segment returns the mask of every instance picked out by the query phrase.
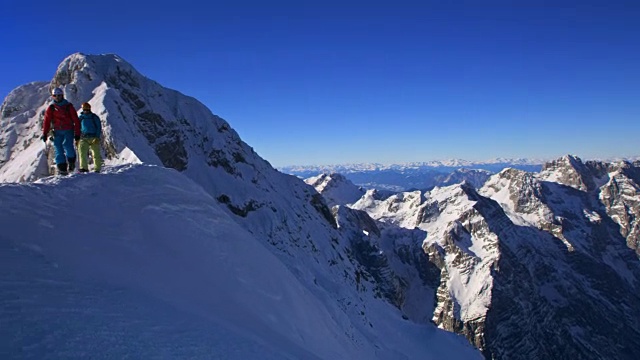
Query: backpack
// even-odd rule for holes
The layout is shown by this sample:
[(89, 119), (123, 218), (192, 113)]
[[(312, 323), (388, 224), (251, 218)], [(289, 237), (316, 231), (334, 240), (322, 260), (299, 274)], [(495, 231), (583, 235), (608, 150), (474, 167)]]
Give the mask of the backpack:
[[(93, 124), (94, 128), (94, 132), (90, 133), (83, 133), (84, 136), (91, 137), (95, 137), (98, 133), (99, 127), (99, 123), (100, 119), (95, 113), (91, 113), (91, 120)], [(85, 119), (83, 120), (87, 120), (89, 119)]]

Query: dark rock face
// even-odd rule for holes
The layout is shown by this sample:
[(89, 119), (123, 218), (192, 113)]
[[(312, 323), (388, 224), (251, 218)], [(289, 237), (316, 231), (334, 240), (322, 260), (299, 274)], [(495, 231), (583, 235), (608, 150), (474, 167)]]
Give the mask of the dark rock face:
[(148, 111), (146, 111), (138, 114), (138, 120), (137, 124), (141, 132), (155, 149), (156, 153), (162, 162), (164, 166), (178, 170), (183, 171), (187, 168), (188, 160), (188, 154), (182, 139), (182, 132), (178, 129), (176, 125), (165, 120), (158, 114)]
[(315, 194), (311, 196), (310, 202), (313, 207), (326, 219), (333, 228), (337, 228), (337, 224), (331, 212), (320, 194)]
[(333, 207), (334, 215), (338, 220), (343, 236), (349, 240), (347, 256), (360, 264), (355, 276), (358, 288), (366, 283), (371, 284), (374, 295), (380, 298), (385, 298), (388, 302), (401, 309), (406, 299), (407, 280), (398, 275), (391, 264), (394, 253), (388, 253), (383, 250), (385, 238), (388, 240), (376, 223), (366, 212), (339, 206)]
[(228, 173), (232, 175), (236, 175), (237, 171), (233, 164), (229, 159), (224, 150), (220, 149), (211, 149), (208, 156), (207, 163), (210, 166), (216, 167), (220, 167)]
[(6, 118), (12, 117), (12, 116), (16, 114), (21, 110), (19, 106), (13, 106), (9, 104), (5, 103), (3, 103), (1, 108), (0, 106), (0, 113), (1, 117)]
[(639, 178), (640, 168), (626, 162), (612, 168), (612, 175), (607, 183), (601, 187), (600, 200), (606, 210), (606, 215), (619, 225), (619, 232), (626, 240), (627, 246), (635, 250), (636, 254), (640, 257), (640, 186), (638, 180)]
[(374, 296), (386, 298), (390, 303), (399, 308), (401, 307), (404, 300), (404, 290), (406, 283), (392, 271), (387, 256), (381, 253), (379, 248), (370, 242), (363, 239), (353, 239), (351, 243), (351, 250), (354, 258), (365, 269), (359, 273), (363, 281), (370, 281), (375, 284), (374, 291)]
[(175, 121), (171, 122), (163, 118), (160, 114), (156, 113), (149, 109), (147, 103), (138, 94), (142, 93), (139, 83), (131, 70), (128, 71), (116, 66), (116, 74), (107, 78), (108, 84), (118, 89), (123, 100), (135, 111), (136, 119), (135, 123), (140, 131), (155, 150), (156, 154), (165, 167), (173, 168), (179, 171), (185, 171), (189, 162), (188, 152), (184, 144), (182, 128), (186, 125), (190, 125), (188, 121), (181, 123)]
[(635, 289), (614, 272), (588, 256), (576, 252), (556, 251), (553, 261), (543, 260), (533, 247), (518, 250), (530, 258), (526, 262), (508, 247), (503, 247), (498, 265), (500, 271), (495, 273), (491, 307), (487, 314), (485, 334), (487, 344), (483, 351), (487, 358), (513, 359), (556, 358), (600, 359), (604, 358), (633, 359), (640, 348), (637, 338), (638, 332), (638, 297)]
[[(630, 222), (638, 208), (637, 203), (629, 204), (629, 199), (639, 199), (638, 194), (626, 178), (615, 173), (606, 184), (598, 189), (597, 181), (616, 168), (595, 162), (584, 166), (570, 159), (574, 169), (573, 176), (558, 176), (567, 186), (542, 182), (542, 192), (534, 196), (539, 204), (547, 207), (558, 221), (557, 227), (536, 226), (542, 231), (513, 224), (507, 227), (495, 223), (511, 221), (494, 213), (485, 217), (500, 240), (500, 258), (495, 271), (492, 298), (485, 325), (486, 347), (482, 349), (488, 358), (525, 359), (529, 358), (632, 359), (640, 350), (640, 343), (637, 336), (640, 329), (640, 300), (638, 289), (640, 278), (640, 261), (624, 246), (634, 247), (622, 237), (634, 230)], [(526, 176), (522, 175), (510, 183), (511, 191), (521, 194), (518, 198), (511, 198), (514, 210), (523, 214), (532, 214), (536, 208), (519, 206), (534, 194), (526, 190)], [(617, 186), (622, 182), (626, 184), (627, 196)]]

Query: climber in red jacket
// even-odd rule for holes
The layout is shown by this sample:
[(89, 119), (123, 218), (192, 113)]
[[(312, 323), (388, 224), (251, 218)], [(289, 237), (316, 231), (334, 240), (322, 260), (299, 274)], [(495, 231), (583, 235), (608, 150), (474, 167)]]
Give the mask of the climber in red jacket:
[(81, 132), (80, 122), (76, 111), (72, 104), (65, 99), (62, 89), (56, 87), (52, 92), (53, 102), (46, 110), (44, 118), (42, 140), (46, 142), (49, 131), (53, 130), (53, 138), (55, 153), (55, 160), (59, 174), (66, 174), (68, 170), (70, 173), (75, 169), (76, 153), (74, 147), (74, 140), (79, 141)]

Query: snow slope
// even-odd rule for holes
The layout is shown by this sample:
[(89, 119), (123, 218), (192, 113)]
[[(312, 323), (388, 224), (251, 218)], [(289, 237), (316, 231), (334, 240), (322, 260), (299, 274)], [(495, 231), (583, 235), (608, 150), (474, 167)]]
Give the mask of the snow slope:
[(11, 358), (83, 358), (87, 357), (132, 358), (324, 359), (479, 358), (459, 337), (439, 331), (432, 326), (417, 326), (383, 311), (375, 316), (379, 333), (365, 332), (363, 326), (354, 323), (356, 341), (345, 335), (344, 323), (352, 322), (345, 313), (335, 313), (331, 304), (315, 296), (281, 261), (229, 216), (222, 206), (199, 186), (174, 170), (144, 165), (127, 165), (107, 169), (105, 174), (77, 175), (69, 178), (49, 177), (27, 185), (8, 184), (0, 185), (1, 236), (0, 291), (2, 333), (1, 352)]

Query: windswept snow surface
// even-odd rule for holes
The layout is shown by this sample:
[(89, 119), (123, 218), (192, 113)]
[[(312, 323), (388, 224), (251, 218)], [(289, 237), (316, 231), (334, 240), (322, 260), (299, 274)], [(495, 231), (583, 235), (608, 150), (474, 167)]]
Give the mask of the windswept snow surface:
[[(0, 352), (3, 358), (126, 358), (289, 359), (473, 359), (481, 357), (462, 338), (439, 330), (430, 325), (418, 325), (405, 321), (381, 302), (368, 302), (375, 329), (335, 312), (332, 305), (314, 295), (287, 267), (260, 242), (235, 222), (202, 188), (176, 171), (148, 165), (125, 165), (106, 169), (106, 173), (44, 178), (32, 184), (0, 184), (0, 299)], [(356, 331), (347, 337), (344, 324), (350, 322)]]

